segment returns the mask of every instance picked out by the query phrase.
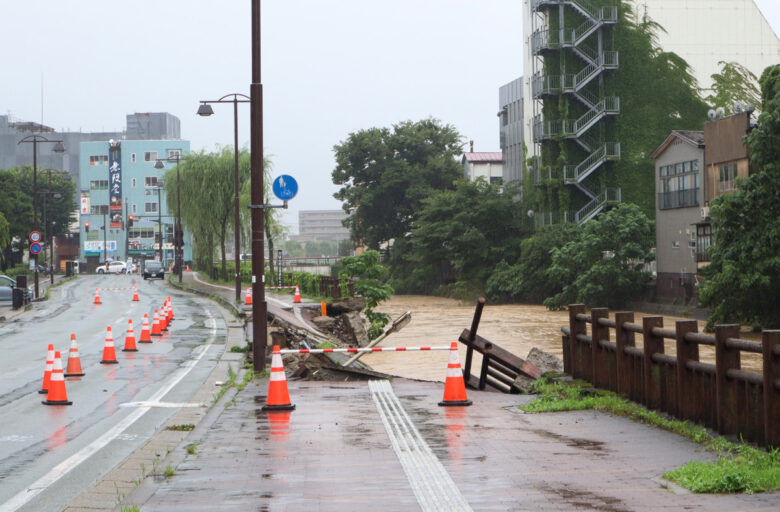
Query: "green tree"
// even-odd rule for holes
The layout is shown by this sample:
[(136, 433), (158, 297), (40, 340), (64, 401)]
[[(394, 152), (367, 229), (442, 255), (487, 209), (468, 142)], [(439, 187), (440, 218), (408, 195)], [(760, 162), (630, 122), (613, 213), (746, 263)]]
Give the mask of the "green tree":
[(547, 278), (546, 273), (552, 262), (552, 249), (564, 246), (579, 235), (580, 227), (569, 223), (540, 227), (532, 236), (523, 240), (520, 245), (520, 252), (516, 264), (510, 265), (506, 260), (502, 260), (491, 273), (487, 283), (487, 293), (492, 300), (497, 302), (516, 301), (538, 304), (562, 291), (562, 287), (560, 283)]
[(382, 334), (383, 328), (390, 320), (390, 314), (373, 311), (380, 302), (390, 299), (394, 289), (385, 280), (388, 274), (388, 269), (380, 263), (380, 255), (378, 251), (368, 250), (357, 256), (344, 257), (341, 261), (339, 276), (341, 278), (357, 277), (358, 280), (355, 285), (355, 292), (365, 298), (366, 306), (364, 312), (370, 324), (368, 334), (370, 339), (375, 339)]
[(628, 301), (639, 295), (650, 276), (643, 268), (645, 264), (653, 260), (652, 248), (655, 242), (655, 234), (653, 224), (635, 204), (622, 204), (583, 225), (577, 237), (562, 247), (552, 250), (552, 263), (546, 276), (561, 287), (561, 292), (545, 300), (544, 304), (553, 310), (574, 303), (584, 303), (590, 307), (597, 306), (615, 308), (624, 307)]
[(713, 82), (711, 93), (704, 100), (714, 108), (721, 107), (725, 109), (728, 115), (734, 113), (733, 107), (736, 102), (758, 106), (761, 101), (761, 93), (759, 89), (757, 77), (749, 70), (737, 62), (730, 62), (720, 61), (721, 71), (711, 75)]
[(398, 249), (395, 244), (391, 251), (393, 284), (404, 291), (429, 293), (441, 284), (454, 278), (456, 283), (441, 291), (465, 299), (483, 293), (485, 284), (494, 266), (503, 260), (515, 262), (519, 253), (520, 241), (531, 231), (528, 220), (513, 198), (519, 193), (519, 183), (511, 183), (502, 189), (498, 184), (490, 185), (483, 178), (473, 182), (462, 180), (456, 181), (456, 190), (439, 190), (423, 201), (423, 206), (408, 238)]
[(712, 201), (710, 211), (713, 224), (713, 244), (711, 250), (711, 262), (704, 271), (706, 279), (699, 291), (700, 301), (711, 308), (709, 323), (740, 323), (758, 325), (764, 328), (780, 328), (780, 214), (780, 68), (772, 66), (763, 71), (760, 81), (762, 93), (762, 111), (758, 119), (758, 126), (746, 137), (751, 157), (751, 164), (758, 168), (759, 172), (737, 182), (737, 190), (733, 193), (719, 196)]
[(349, 134), (346, 140), (335, 146), (336, 167), (331, 174), (334, 184), (343, 186), (333, 196), (343, 202), (343, 209), (351, 214), (346, 222), (353, 240), (373, 249), (379, 249), (381, 244), (408, 234), (424, 200), (435, 190), (450, 189), (462, 170), (455, 157), (461, 153), (460, 134), (451, 126), (434, 119), (427, 119), (418, 122), (404, 121), (389, 128), (372, 128)]

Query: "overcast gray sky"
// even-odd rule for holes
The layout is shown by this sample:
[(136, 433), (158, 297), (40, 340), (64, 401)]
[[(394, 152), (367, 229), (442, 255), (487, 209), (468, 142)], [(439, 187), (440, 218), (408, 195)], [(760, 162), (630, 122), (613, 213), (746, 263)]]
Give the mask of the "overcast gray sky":
[[(498, 87), (522, 75), (522, 0), (396, 0), (383, 2), (367, 0), (265, 0), (262, 7), (265, 152), (274, 162), (274, 173), (296, 176), (301, 189), (284, 218), (296, 231), (298, 209), (340, 209), (330, 177), (334, 164), (332, 147), (356, 130), (433, 116), (456, 127), (466, 140), (474, 139), (476, 151), (498, 151)], [(248, 94), (251, 76), (250, 0), (163, 0), (43, 0), (20, 2), (2, 0), (0, 42), (3, 52), (4, 79), (0, 81), (0, 111), (25, 120), (41, 121), (58, 129), (90, 131), (123, 129), (127, 113), (168, 111), (182, 119), (182, 137), (191, 140), (193, 149), (215, 150), (216, 145), (233, 145), (232, 106), (214, 105), (216, 116), (201, 119), (194, 114), (201, 99), (214, 99), (231, 92)], [(777, 34), (780, 28), (780, 1), (756, 0)], [(240, 106), (239, 143), (249, 145), (249, 106)]]

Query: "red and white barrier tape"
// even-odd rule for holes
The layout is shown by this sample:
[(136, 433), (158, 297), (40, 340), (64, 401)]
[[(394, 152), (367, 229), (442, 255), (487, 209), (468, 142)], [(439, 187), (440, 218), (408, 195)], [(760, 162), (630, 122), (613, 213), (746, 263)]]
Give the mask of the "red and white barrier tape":
[(294, 286), (272, 286), (264, 287), (267, 289), (293, 289), (297, 287), (293, 285)]
[(391, 352), (414, 351), (452, 350), (451, 346), (444, 346), (440, 347), (380, 347), (358, 348), (339, 348), (317, 349), (284, 349), (280, 350), (280, 354), (308, 354), (331, 353), (336, 353), (340, 352), (345, 353), (370, 352)]

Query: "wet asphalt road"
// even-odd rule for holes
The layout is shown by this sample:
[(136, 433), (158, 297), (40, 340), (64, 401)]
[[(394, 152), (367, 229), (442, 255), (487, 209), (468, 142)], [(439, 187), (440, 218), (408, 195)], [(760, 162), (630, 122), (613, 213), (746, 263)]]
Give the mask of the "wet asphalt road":
[[(137, 276), (96, 276), (84, 276), (53, 290), (49, 301), (35, 304), (31, 310), (0, 325), (0, 510), (57, 510), (137, 448), (196, 391), (206, 378), (224, 350), (226, 327), (220, 312), (210, 301), (175, 291), (160, 281), (145, 281)], [(65, 367), (71, 332), (76, 334), (84, 377), (66, 379), (67, 394), (72, 406), (47, 406), (40, 403), (45, 396), (38, 393), (43, 375), (47, 345), (51, 342), (62, 354)], [(172, 298), (175, 317), (166, 334), (149, 344), (138, 344), (139, 352), (122, 352), (128, 321), (132, 317), (137, 341), (140, 333), (143, 314), (148, 312), (151, 323), (154, 309), (160, 307), (167, 296)], [(101, 365), (107, 325), (112, 327), (119, 364)], [(100, 291), (102, 305), (93, 305), (96, 287)], [(139, 302), (132, 302), (133, 286), (138, 286)]]

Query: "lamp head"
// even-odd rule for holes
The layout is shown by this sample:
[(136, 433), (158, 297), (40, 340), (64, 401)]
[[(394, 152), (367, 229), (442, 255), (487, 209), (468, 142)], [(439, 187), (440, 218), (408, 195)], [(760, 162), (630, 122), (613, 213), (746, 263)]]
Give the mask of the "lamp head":
[(198, 109), (197, 114), (197, 115), (202, 116), (210, 116), (214, 114), (214, 112), (210, 104), (205, 103), (201, 103)]
[(157, 160), (154, 166), (157, 169), (163, 169), (164, 167), (164, 165), (162, 161), (161, 160)]
[(60, 141), (58, 141), (55, 145), (53, 149), (54, 152), (57, 153), (63, 153), (65, 152), (65, 148), (64, 144)]

